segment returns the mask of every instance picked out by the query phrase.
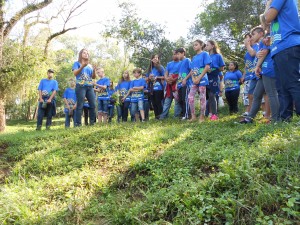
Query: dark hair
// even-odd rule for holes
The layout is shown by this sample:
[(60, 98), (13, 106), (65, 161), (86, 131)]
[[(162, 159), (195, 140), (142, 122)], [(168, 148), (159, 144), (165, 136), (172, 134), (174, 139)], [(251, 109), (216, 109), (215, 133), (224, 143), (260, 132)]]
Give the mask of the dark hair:
[(48, 71), (46, 72), (50, 73), (54, 73), (54, 70), (52, 69), (48, 69)]
[(259, 33), (262, 32), (264, 33), (264, 29), (260, 26), (255, 26), (257, 27), (254, 27), (251, 31), (252, 36), (255, 31)]
[(238, 69), (238, 63), (235, 61), (231, 61), (230, 63), (229, 61), (229, 65), (231, 63), (234, 65), (235, 69), (234, 71), (237, 71)]
[[(161, 55), (155, 54), (151, 56), (151, 58), (149, 66), (147, 70), (147, 73), (150, 73), (154, 67), (160, 72), (161, 72), (160, 56)], [(156, 65), (154, 65), (154, 62), (153, 64), (152, 59), (156, 56), (158, 56), (158, 64)]]
[(175, 51), (175, 53), (186, 53), (186, 52), (185, 48), (181, 47), (182, 48), (177, 48)]
[(197, 42), (201, 45), (202, 49), (203, 50), (206, 46), (206, 44), (202, 41), (198, 39), (193, 42)]
[(213, 40), (208, 40), (209, 43), (214, 46), (213, 51), (214, 54), (218, 54), (216, 53), (221, 54), (221, 52), (217, 42)]
[(129, 77), (128, 75), (128, 81), (130, 81), (130, 75), (128, 70), (124, 70), (121, 75), (119, 80), (119, 84), (120, 83), (126, 80), (124, 79), (123, 75), (125, 72), (128, 73)]

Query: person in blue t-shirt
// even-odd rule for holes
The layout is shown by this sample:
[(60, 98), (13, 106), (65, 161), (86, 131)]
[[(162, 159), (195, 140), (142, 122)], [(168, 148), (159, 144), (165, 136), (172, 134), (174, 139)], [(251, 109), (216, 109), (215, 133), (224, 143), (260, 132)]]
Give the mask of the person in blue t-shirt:
[(218, 120), (217, 111), (217, 96), (219, 93), (219, 79), (220, 72), (224, 70), (224, 68), (225, 64), (222, 56), (220, 53), (220, 49), (216, 41), (210, 40), (208, 41), (207, 42), (206, 49), (209, 53), (212, 62), (211, 63), (211, 67), (209, 73), (207, 74), (208, 76), (209, 84), (207, 88), (208, 96), (208, 105), (212, 114), (210, 117), (210, 120)]
[(206, 51), (202, 51), (205, 47), (206, 46), (204, 42), (200, 40), (195, 40), (193, 44), (193, 48), (196, 53), (197, 53), (192, 59), (191, 67), (192, 69), (188, 76), (188, 77), (192, 76), (192, 85), (190, 89), (190, 92), (188, 96), (191, 113), (191, 121), (195, 121), (196, 119), (195, 108), (195, 103), (194, 101), (196, 92), (199, 92), (200, 108), (200, 115), (199, 122), (203, 122), (205, 118), (206, 104), (206, 86), (209, 84), (207, 76), (207, 73), (210, 69), (211, 60), (209, 55)]
[(295, 106), (296, 114), (300, 116), (300, 71), (299, 67), (300, 63), (300, 31), (299, 14), (296, 0), (276, 0), (270, 1), (267, 1), (267, 11), (261, 16), (264, 27), (271, 25), (271, 57), (273, 57), (275, 73), (280, 82), (280, 95), (283, 100), (280, 100), (281, 106), (281, 119), (289, 121), (293, 114), (293, 103)]
[(130, 89), (126, 96), (124, 96), (123, 101), (130, 95), (131, 103), (131, 109), (130, 107), (131, 114), (131, 118), (135, 118), (135, 121), (138, 121), (141, 115), (142, 122), (146, 121), (145, 120), (144, 109), (144, 89), (146, 86), (146, 82), (144, 78), (142, 76), (142, 70), (139, 68), (137, 68), (133, 70), (133, 74), (136, 79), (132, 81), (131, 80)]
[(180, 107), (178, 103), (178, 94), (176, 86), (176, 83), (178, 78), (180, 63), (176, 51), (173, 51), (173, 55), (172, 56), (173, 60), (167, 63), (166, 69), (165, 72), (165, 80), (167, 84), (166, 87), (166, 92), (163, 106), (163, 110), (159, 117), (160, 120), (164, 119), (169, 116), (168, 115), (173, 99), (175, 99), (175, 105), (174, 116), (175, 118), (180, 116), (181, 111)]
[(266, 92), (269, 100), (272, 114), (271, 117), (271, 122), (273, 123), (279, 121), (279, 103), (277, 90), (276, 85), (276, 79), (274, 71), (273, 63), (270, 52), (270, 37), (268, 33), (259, 45), (259, 53), (264, 54), (259, 57), (256, 66), (255, 71), (256, 75), (260, 78), (257, 83), (256, 87), (254, 91), (254, 96), (253, 103), (248, 116), (239, 123), (251, 123), (259, 110), (264, 93)]
[(181, 110), (182, 121), (190, 118), (190, 110), (188, 102), (188, 95), (190, 90), (190, 86), (192, 83), (191, 78), (192, 77), (188, 78), (187, 77), (191, 70), (191, 60), (188, 58), (186, 58), (186, 50), (183, 48), (179, 48), (175, 50), (180, 61), (179, 74), (177, 82), (178, 102), (180, 106)]
[(229, 106), (229, 110), (230, 114), (233, 114), (238, 112), (238, 100), (240, 92), (240, 85), (242, 82), (242, 76), (243, 76), (241, 72), (238, 68), (238, 66), (237, 62), (230, 62), (228, 68), (229, 70), (225, 73), (224, 77), (225, 91), (225, 95)]
[(108, 94), (108, 89), (110, 85), (110, 79), (107, 77), (105, 77), (104, 69), (100, 67), (99, 66), (96, 70), (96, 74), (98, 75), (99, 79), (95, 84), (95, 92), (98, 92), (98, 120), (99, 124), (103, 123), (107, 123), (108, 119), (108, 106), (110, 98)]
[(38, 111), (37, 126), (36, 130), (41, 130), (43, 117), (45, 116), (47, 117), (46, 124), (46, 129), (50, 129), (52, 122), (52, 117), (55, 115), (56, 111), (56, 106), (55, 97), (58, 90), (58, 85), (57, 81), (53, 79), (54, 71), (50, 68), (47, 72), (47, 78), (41, 80), (38, 87), (39, 99)]
[(88, 122), (89, 118), (89, 104), (87, 99), (85, 97), (83, 108), (84, 119), (84, 123), (87, 127), (89, 124), (89, 120)]
[(150, 105), (149, 100), (150, 94), (149, 96), (150, 92), (149, 87), (147, 80), (148, 80), (146, 76), (147, 75), (143, 75), (143, 79), (145, 79), (146, 83), (146, 85), (144, 89), (144, 107), (145, 121), (149, 121), (149, 117)]
[(108, 95), (110, 99), (109, 98), (108, 111), (108, 122), (111, 123), (112, 119), (114, 116), (114, 112), (115, 108), (116, 100), (114, 96), (114, 95), (116, 91), (115, 92), (113, 81), (110, 81), (110, 85), (108, 89)]
[(253, 94), (256, 83), (256, 77), (254, 73), (255, 64), (254, 59), (255, 61), (255, 56), (258, 50), (258, 45), (257, 34), (255, 31), (255, 37), (253, 37), (252, 32), (245, 34), (244, 44), (246, 48), (247, 52), (245, 54), (244, 58), (245, 66), (245, 70), (242, 79), (242, 81), (244, 84), (243, 101), (246, 108), (245, 112), (242, 116), (247, 116), (250, 110), (252, 104), (253, 98)]
[(70, 79), (69, 80), (69, 85), (70, 87), (65, 90), (63, 94), (63, 98), (65, 106), (64, 110), (65, 116), (65, 128), (69, 128), (70, 126), (70, 120), (72, 117), (74, 125), (75, 127), (75, 120), (76, 116), (75, 115), (77, 103), (76, 105), (76, 101), (77, 102), (76, 98), (75, 89), (76, 83), (74, 79), (72, 78)]
[(92, 65), (89, 64), (89, 54), (87, 50), (86, 49), (82, 49), (79, 53), (78, 61), (76, 61), (73, 65), (72, 69), (73, 73), (76, 78), (76, 86), (75, 90), (77, 101), (76, 115), (75, 126), (81, 126), (82, 113), (84, 101), (85, 97), (88, 100), (90, 108), (89, 107), (90, 121), (90, 125), (93, 125), (95, 120), (95, 95), (93, 87), (93, 79), (95, 78), (95, 74)]
[(163, 109), (164, 89), (164, 78), (165, 70), (163, 66), (161, 64), (159, 55), (151, 55), (151, 59), (146, 75), (148, 77), (148, 81), (150, 92), (150, 97), (156, 119), (159, 119), (160, 114), (161, 114)]
[(122, 119), (122, 122), (127, 122), (128, 117), (128, 113), (130, 102), (130, 97), (127, 97), (123, 102), (122, 100), (127, 94), (130, 88), (130, 82), (131, 84), (129, 72), (130, 71), (124, 71), (115, 89), (118, 93), (119, 97), (119, 103), (117, 106), (118, 117), (117, 121), (120, 122)]

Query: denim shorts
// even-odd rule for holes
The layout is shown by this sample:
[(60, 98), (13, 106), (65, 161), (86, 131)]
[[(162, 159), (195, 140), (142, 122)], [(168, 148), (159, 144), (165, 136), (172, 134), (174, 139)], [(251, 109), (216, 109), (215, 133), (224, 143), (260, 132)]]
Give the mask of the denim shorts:
[(106, 113), (107, 115), (108, 111), (109, 100), (102, 100), (98, 99), (98, 113)]
[(257, 79), (254, 79), (250, 81), (250, 86), (249, 87), (248, 94), (254, 95), (253, 94), (257, 83)]
[(131, 109), (131, 114), (133, 115), (137, 113), (138, 113), (139, 110), (144, 110), (144, 101), (142, 100), (138, 100), (138, 102), (133, 102), (131, 103), (131, 107), (130, 111)]

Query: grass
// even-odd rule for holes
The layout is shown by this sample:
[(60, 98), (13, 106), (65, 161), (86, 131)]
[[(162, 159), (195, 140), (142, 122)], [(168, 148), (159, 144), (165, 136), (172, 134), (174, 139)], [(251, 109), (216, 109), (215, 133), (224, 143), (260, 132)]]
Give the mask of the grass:
[(300, 185), (300, 128), (296, 126), (297, 118), (289, 124), (266, 125), (257, 123), (244, 125), (236, 124), (237, 116), (227, 116), (223, 110), (219, 121), (207, 121), (201, 124), (178, 121), (173, 119), (143, 123), (114, 123), (103, 126), (84, 127), (65, 130), (63, 126), (63, 120), (55, 120), (55, 125), (51, 131), (35, 132), (35, 122), (10, 121), (6, 132), (0, 136), (0, 224), (189, 224), (299, 224), (300, 218)]

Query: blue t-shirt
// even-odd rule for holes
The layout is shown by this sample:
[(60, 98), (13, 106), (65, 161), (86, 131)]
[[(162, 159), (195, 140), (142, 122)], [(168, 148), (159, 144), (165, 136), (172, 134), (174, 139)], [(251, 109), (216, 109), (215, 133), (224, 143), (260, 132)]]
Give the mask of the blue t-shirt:
[[(109, 100), (108, 91), (110, 85), (110, 81), (109, 78), (105, 77), (101, 78), (103, 79), (99, 79), (96, 83), (100, 85), (105, 85), (107, 88), (101, 92), (98, 92), (98, 100)], [(96, 87), (96, 89), (99, 89), (99, 87)]]
[(239, 80), (242, 78), (242, 74), (241, 71), (237, 70), (233, 71), (227, 71), (224, 76), (225, 91), (230, 91), (235, 90), (240, 88)]
[(209, 55), (211, 59), (211, 63), (210, 68), (211, 66), (211, 71), (213, 71), (220, 68), (220, 67), (224, 67), (225, 65), (222, 55), (218, 53), (214, 54), (211, 54)]
[[(255, 56), (251, 56), (248, 51), (247, 51), (244, 57), (245, 67), (245, 81), (256, 79), (256, 77), (254, 73), (255, 65)], [(254, 45), (250, 46), (257, 52), (259, 48), (259, 46), (258, 44), (254, 44)]]
[[(82, 69), (81, 73), (76, 76), (76, 83), (85, 86), (92, 86), (93, 84), (92, 77), (93, 73), (93, 69), (92, 65), (88, 64), (87, 66)], [(79, 69), (81, 65), (80, 62), (77, 61), (73, 64), (72, 71)]]
[(38, 90), (42, 92), (42, 97), (44, 98), (48, 98), (52, 95), (53, 91), (58, 91), (58, 82), (56, 80), (42, 79), (39, 84), (38, 89)]
[(300, 25), (299, 21), (297, 4), (298, 4), (296, 0), (273, 0), (270, 7), (276, 9), (278, 13), (277, 17), (272, 21), (271, 26), (271, 55), (272, 57), (285, 49), (295, 46), (300, 45)]
[[(177, 82), (177, 87), (179, 90), (182, 86), (182, 80), (190, 73), (191, 69), (191, 60), (188, 58), (186, 58), (181, 61), (180, 60), (179, 75)], [(191, 77), (188, 79), (187, 80), (186, 85), (189, 86), (193, 85), (192, 84), (192, 82)]]
[[(210, 65), (211, 63), (211, 59), (208, 53), (204, 51), (202, 51), (202, 52), (194, 56), (192, 60), (191, 66), (193, 71), (196, 71), (196, 74), (191, 75), (195, 77), (196, 77), (200, 75), (203, 71), (206, 65)], [(206, 73), (201, 80), (199, 84), (196, 85), (198, 86), (205, 86), (209, 84), (208, 78)], [(195, 85), (194, 83), (193, 85)]]
[(179, 73), (180, 61), (170, 61), (172, 62), (168, 62), (166, 67), (166, 71), (168, 71), (169, 76), (173, 74), (177, 74)]
[[(141, 90), (133, 92), (131, 92), (131, 102), (137, 102), (141, 100), (144, 100), (144, 89)], [(146, 87), (146, 83), (145, 79), (141, 78), (131, 81), (130, 88), (139, 87), (143, 86), (144, 88)]]
[[(119, 95), (123, 97), (126, 96), (130, 88), (131, 81), (122, 81), (120, 84), (119, 82), (115, 89), (117, 91), (119, 91)], [(129, 96), (124, 100), (127, 102), (131, 101), (130, 100), (130, 97)]]
[(149, 90), (147, 82), (146, 83), (144, 90), (144, 102), (148, 102), (149, 101), (148, 96)]
[[(69, 88), (68, 88), (64, 91), (63, 95), (63, 99), (64, 98), (67, 100), (68, 104), (68, 105), (73, 107), (76, 103), (77, 100), (76, 99), (75, 89)], [(66, 108), (66, 104), (65, 106), (65, 112), (69, 110)]]
[[(163, 66), (160, 66), (160, 72), (157, 68), (153, 67), (151, 71), (149, 72), (151, 73), (147, 73), (146, 76), (147, 77), (149, 77), (150, 74), (153, 74), (154, 76), (155, 77), (160, 76), (164, 76), (165, 72), (165, 70)], [(161, 82), (157, 81), (153, 84), (153, 91), (156, 91), (163, 90), (163, 86)]]
[(261, 75), (273, 78), (275, 78), (275, 74), (274, 70), (273, 61), (271, 57), (270, 48), (270, 46), (266, 46), (262, 41), (259, 44), (259, 49), (261, 50), (265, 49), (269, 50), (269, 52), (266, 56), (261, 66), (262, 70)]

